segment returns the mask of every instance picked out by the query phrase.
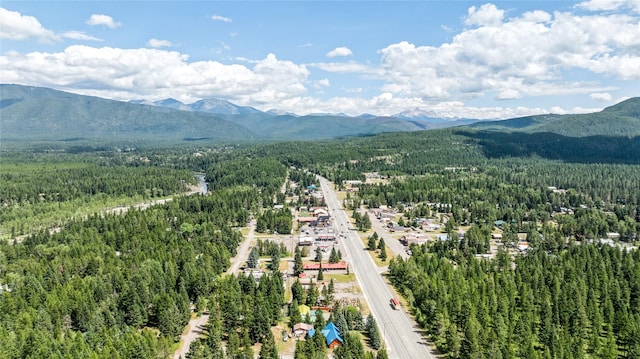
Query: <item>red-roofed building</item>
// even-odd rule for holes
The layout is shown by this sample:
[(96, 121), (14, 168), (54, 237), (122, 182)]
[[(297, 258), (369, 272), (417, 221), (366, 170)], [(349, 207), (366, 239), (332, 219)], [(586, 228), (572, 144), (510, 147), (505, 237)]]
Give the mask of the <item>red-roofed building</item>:
[[(340, 261), (342, 262), (334, 263), (322, 263), (322, 267), (323, 271), (332, 270), (346, 270), (348, 266), (346, 262), (344, 261)], [(309, 263), (303, 264), (303, 269), (306, 270), (319, 270), (320, 268), (320, 263), (318, 263), (312, 262), (314, 263)]]

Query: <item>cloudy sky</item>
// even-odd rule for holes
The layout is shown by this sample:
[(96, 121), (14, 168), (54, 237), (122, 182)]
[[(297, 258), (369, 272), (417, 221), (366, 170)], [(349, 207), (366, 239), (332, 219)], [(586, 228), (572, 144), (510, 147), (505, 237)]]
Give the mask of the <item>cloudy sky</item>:
[(0, 6), (0, 82), (49, 87), (72, 92), (121, 100), (142, 99), (157, 100), (171, 97), (187, 103), (204, 98), (221, 98), (263, 110), (276, 109), (298, 113), (394, 114), (410, 110), (444, 118), (505, 118), (531, 114), (591, 112), (640, 94), (640, 0), (531, 1), (327, 1), (1, 1)]

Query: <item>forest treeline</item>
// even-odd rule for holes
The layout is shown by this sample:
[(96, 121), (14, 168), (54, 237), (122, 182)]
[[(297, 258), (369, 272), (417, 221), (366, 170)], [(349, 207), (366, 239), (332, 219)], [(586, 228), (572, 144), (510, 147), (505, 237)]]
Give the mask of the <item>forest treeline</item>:
[(44, 228), (58, 226), (71, 217), (81, 217), (102, 208), (119, 206), (136, 201), (147, 201), (187, 191), (190, 185), (197, 184), (192, 171), (184, 169), (164, 168), (149, 166), (139, 166), (112, 163), (104, 158), (94, 155), (44, 154), (13, 158), (2, 155), (3, 163), (0, 174), (0, 237), (14, 238)]
[[(190, 303), (194, 303), (199, 311), (209, 310), (213, 318), (219, 314), (225, 341), (233, 330), (242, 340), (239, 346), (248, 355), (254, 343), (273, 341), (270, 328), (280, 317), (284, 298), (281, 274), (266, 275), (258, 284), (251, 278), (229, 276), (222, 280), (221, 274), (225, 272), (242, 236), (236, 227), (246, 225), (252, 210), (260, 210), (263, 202), (274, 197), (277, 187), (262, 186), (263, 182), (284, 184), (286, 171), (280, 162), (257, 160), (251, 162), (259, 172), (254, 178), (264, 181), (255, 185), (234, 180), (244, 176), (246, 167), (237, 168), (230, 164), (218, 184), (212, 194), (176, 197), (173, 201), (144, 210), (131, 209), (122, 214), (95, 213), (85, 218), (68, 219), (58, 233), (42, 230), (27, 236), (22, 242), (3, 240), (0, 246), (0, 358), (137, 358), (170, 357), (175, 349), (174, 343), (179, 337), (190, 316)], [(107, 166), (98, 174), (79, 163), (80, 171), (62, 171), (70, 179), (86, 181), (105, 175), (107, 183), (117, 187), (127, 175), (130, 181), (153, 185), (164, 172), (172, 174), (166, 179), (178, 193), (185, 184), (176, 174), (194, 176), (190, 171), (153, 168)], [(16, 187), (32, 185), (9, 179)], [(219, 351), (220, 343), (210, 346)], [(213, 333), (208, 341), (216, 340)], [(72, 169), (77, 164), (67, 163)], [(232, 292), (242, 297), (231, 297)]]

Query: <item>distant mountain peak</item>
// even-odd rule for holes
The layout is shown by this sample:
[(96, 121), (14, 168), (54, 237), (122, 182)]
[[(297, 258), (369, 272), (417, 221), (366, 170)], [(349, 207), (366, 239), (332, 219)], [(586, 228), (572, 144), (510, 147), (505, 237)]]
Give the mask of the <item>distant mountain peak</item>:
[(183, 105), (185, 104), (176, 99), (172, 98), (166, 98), (166, 99), (158, 101), (157, 101), (154, 103), (161, 104), (168, 104), (166, 105), (173, 104), (178, 104)]
[(286, 116), (284, 115), (298, 117), (300, 116), (294, 113), (278, 109), (271, 109), (266, 112), (266, 113), (271, 114), (275, 116)]

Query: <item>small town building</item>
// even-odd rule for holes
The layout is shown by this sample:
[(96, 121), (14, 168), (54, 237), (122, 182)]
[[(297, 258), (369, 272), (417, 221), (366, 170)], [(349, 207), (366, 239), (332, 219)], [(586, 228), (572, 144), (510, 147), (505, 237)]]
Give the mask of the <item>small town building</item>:
[(338, 328), (334, 324), (333, 322), (329, 322), (322, 331), (322, 332), (326, 339), (326, 343), (329, 348), (332, 349), (343, 344), (344, 341), (340, 335)]
[(421, 245), (424, 244), (428, 241), (428, 237), (426, 235), (422, 234), (418, 234), (410, 233), (400, 238), (401, 243), (406, 246), (410, 246), (413, 244)]
[(314, 244), (314, 238), (309, 236), (299, 237), (298, 244), (300, 246), (310, 246)]
[[(338, 270), (347, 270), (347, 265), (346, 261), (341, 261), (337, 263), (322, 263), (322, 267), (323, 271)], [(303, 269), (306, 270), (319, 270), (320, 268), (320, 263), (312, 262), (311, 263), (307, 263), (303, 264)]]
[(314, 325), (306, 323), (296, 323), (293, 328), (293, 335), (297, 338), (302, 337), (304, 338), (310, 331), (314, 329)]

